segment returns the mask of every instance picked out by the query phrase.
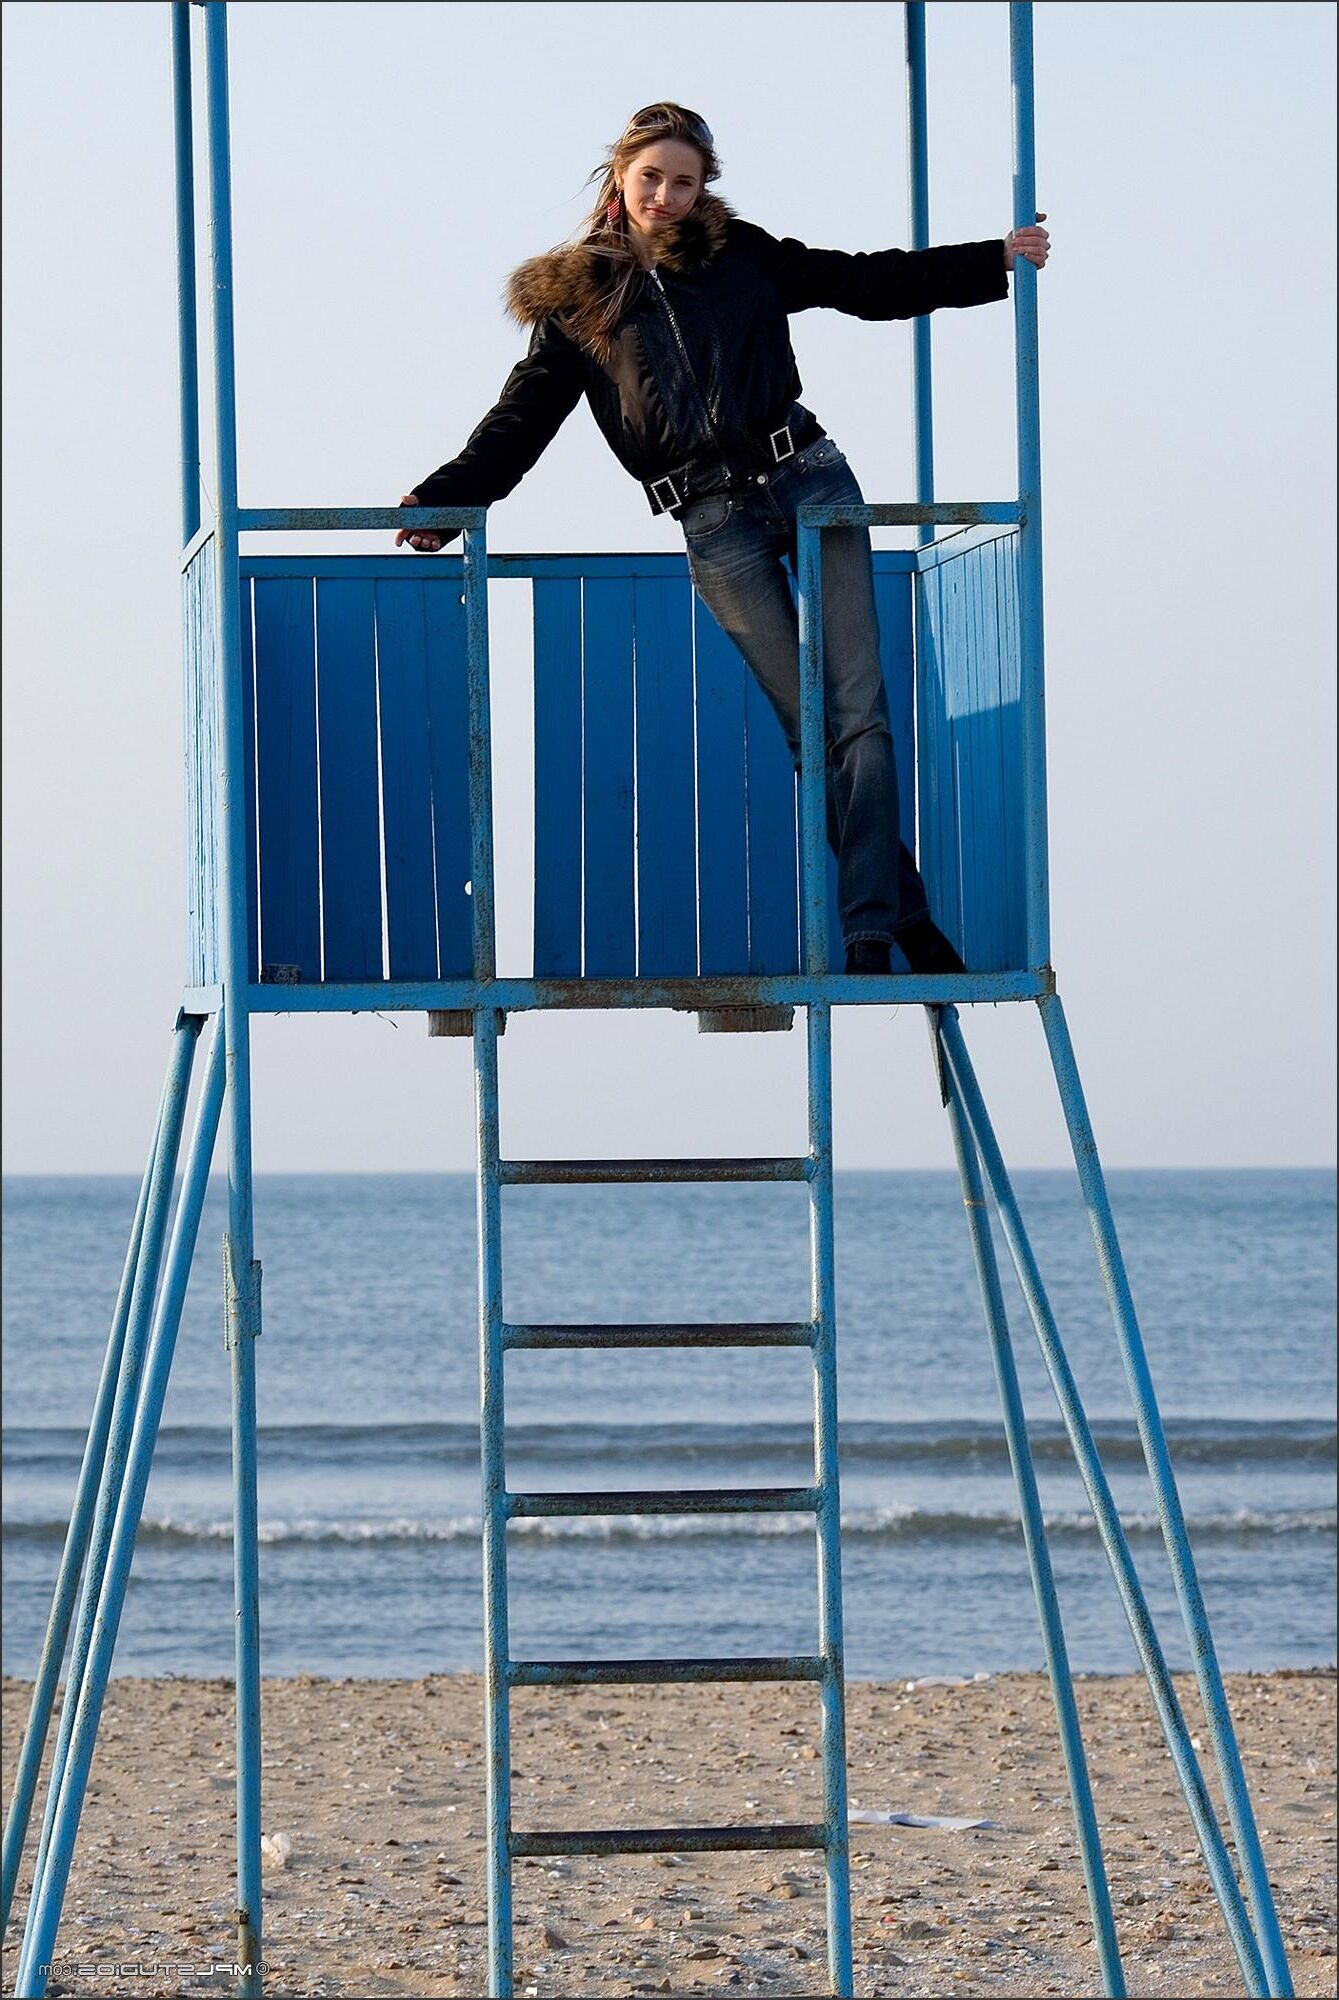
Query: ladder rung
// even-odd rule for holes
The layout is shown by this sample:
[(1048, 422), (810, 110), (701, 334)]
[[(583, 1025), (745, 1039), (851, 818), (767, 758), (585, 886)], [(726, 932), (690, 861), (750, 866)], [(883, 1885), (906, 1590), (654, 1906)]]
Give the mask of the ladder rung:
[(802, 1181), (811, 1180), (815, 1165), (809, 1156), (718, 1159), (498, 1160), (497, 1175), (500, 1183), (510, 1185), (543, 1184)]
[(825, 1849), (829, 1843), (825, 1827), (816, 1824), (745, 1827), (693, 1827), (650, 1829), (624, 1829), (512, 1833), (509, 1845), (513, 1857), (579, 1856), (629, 1854)]
[(822, 1682), (828, 1669), (820, 1656), (793, 1656), (789, 1657), (763, 1657), (547, 1661), (512, 1662), (507, 1669), (507, 1681), (510, 1686), (569, 1686), (703, 1683), (708, 1682)]
[(652, 1323), (573, 1325), (508, 1324), (501, 1327), (503, 1349), (558, 1349), (812, 1346), (817, 1330), (813, 1322), (760, 1323)]
[(598, 1516), (765, 1513), (817, 1511), (823, 1497), (817, 1487), (798, 1488), (682, 1489), (510, 1493), (503, 1496), (505, 1511), (510, 1518)]

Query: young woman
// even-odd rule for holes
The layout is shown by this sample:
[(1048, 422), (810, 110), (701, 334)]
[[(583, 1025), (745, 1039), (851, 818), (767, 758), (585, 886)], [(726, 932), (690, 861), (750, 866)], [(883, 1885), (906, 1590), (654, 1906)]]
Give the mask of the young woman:
[[(695, 588), (749, 665), (781, 721), (797, 771), (800, 755), (798, 622), (782, 557), (797, 563), (796, 509), (803, 503), (863, 504), (863, 494), (842, 452), (804, 405), (787, 315), (820, 306), (878, 322), (1005, 299), (1016, 256), (1044, 266), (1050, 239), (1038, 225), (999, 239), (912, 252), (845, 253), (774, 238), (706, 189), (721, 173), (711, 132), (697, 113), (665, 101), (638, 111), (591, 179), (601, 179), (599, 198), (575, 242), (523, 263), (507, 282), (507, 309), (531, 334), (529, 349), (460, 453), (402, 497), (406, 506), (486, 506), (512, 492), (584, 394), (613, 454), (645, 490), (651, 509), (680, 521)], [(839, 909), (847, 972), (888, 972), (893, 941), (914, 972), (960, 971), (963, 961), (932, 920), (916, 862), (898, 836), (898, 786), (880, 658), (869, 531), (842, 527), (823, 535), (828, 837), (837, 859)], [(401, 529), (395, 545), (433, 553), (455, 537)]]

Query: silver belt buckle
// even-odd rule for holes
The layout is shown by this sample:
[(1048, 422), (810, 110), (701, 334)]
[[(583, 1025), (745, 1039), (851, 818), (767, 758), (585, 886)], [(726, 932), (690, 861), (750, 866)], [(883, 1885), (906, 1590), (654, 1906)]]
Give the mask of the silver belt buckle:
[[(665, 475), (651, 483), (651, 493), (658, 506), (659, 512), (668, 512), (671, 507), (680, 507), (685, 503), (673, 476)], [(662, 486), (668, 488), (671, 497), (666, 500), (659, 490)]]
[[(774, 462), (780, 463), (794, 454), (796, 449), (791, 438), (789, 423), (770, 433), (769, 442), (774, 454)], [(785, 439), (785, 450), (778, 449), (777, 439)]]

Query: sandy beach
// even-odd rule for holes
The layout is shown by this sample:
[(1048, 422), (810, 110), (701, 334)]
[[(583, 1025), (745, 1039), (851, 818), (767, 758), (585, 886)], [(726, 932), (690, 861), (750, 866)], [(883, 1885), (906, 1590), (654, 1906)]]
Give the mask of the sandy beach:
[[(264, 1682), (266, 1876), (265, 1989), (275, 1995), (479, 1995), (483, 1993), (481, 1686), (473, 1675), (400, 1681), (289, 1679)], [(1020, 1673), (964, 1683), (854, 1683), (848, 1691), (851, 1806), (992, 1821), (969, 1832), (857, 1824), (852, 1830), (857, 1993), (869, 1995), (1098, 1994), (1101, 1988), (1046, 1681)], [(205, 1968), (233, 1957), (232, 1708), (228, 1682), (166, 1677), (112, 1681), (69, 1888), (50, 1993), (161, 1995), (230, 1990), (231, 1980)], [(519, 1863), (516, 1872), (518, 1994), (707, 1993), (796, 1995), (826, 1991), (822, 1877), (817, 1857), (796, 1854)], [(818, 1816), (817, 1701), (811, 1688), (526, 1690), (513, 1697), (516, 1827), (799, 1820)], [(1130, 1993), (1172, 1996), (1245, 1992), (1142, 1679), (1081, 1679), (1079, 1698)], [(1335, 1991), (1335, 1676), (1321, 1672), (1230, 1676), (1228, 1686), (1299, 1995)], [(5, 1796), (31, 1696), (24, 1682), (4, 1682)], [(93, 1972), (94, 1961), (171, 1965), (171, 1973)], [(1190, 1682), (1177, 1683), (1193, 1728), (1201, 1712)], [(16, 1929), (10, 1929), (4, 1991), (13, 1992)], [(33, 1835), (15, 1909), (26, 1911)]]

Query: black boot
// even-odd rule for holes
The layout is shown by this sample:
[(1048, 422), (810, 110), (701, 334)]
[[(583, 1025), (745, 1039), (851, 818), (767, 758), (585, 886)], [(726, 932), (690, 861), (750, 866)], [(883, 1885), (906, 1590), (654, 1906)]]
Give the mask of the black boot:
[(954, 946), (926, 914), (899, 926), (896, 935), (898, 947), (906, 958), (910, 970), (915, 973), (962, 973), (966, 968)]
[(884, 940), (864, 938), (855, 941), (846, 948), (845, 969), (846, 973), (887, 974), (891, 971), (890, 945)]

